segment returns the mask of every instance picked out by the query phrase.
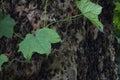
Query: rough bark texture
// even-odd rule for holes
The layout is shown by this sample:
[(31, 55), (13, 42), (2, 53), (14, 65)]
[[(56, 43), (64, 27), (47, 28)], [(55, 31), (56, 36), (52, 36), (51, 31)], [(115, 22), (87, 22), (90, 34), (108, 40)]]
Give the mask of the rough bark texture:
[[(49, 27), (57, 31), (61, 37), (62, 38), (62, 42), (55, 44), (52, 45), (52, 53), (47, 57), (43, 55), (40, 55), (36, 53), (33, 55), (31, 60), (29, 63), (25, 63), (17, 60), (11, 61), (3, 65), (1, 73), (0, 80), (117, 80), (117, 66), (115, 62), (115, 56), (114, 41), (114, 37), (112, 29), (113, 25), (112, 26), (113, 8), (114, 8), (112, 0), (94, 0), (94, 2), (98, 2), (103, 8), (103, 10), (100, 16), (100, 19), (104, 25), (104, 33), (98, 31), (96, 27), (94, 26), (86, 19), (82, 17), (78, 19), (74, 20), (60, 21), (62, 22), (55, 23), (50, 26)], [(22, 54), (17, 52), (18, 46), (18, 42), (19, 44), (22, 40), (15, 34), (19, 34), (19, 36), (26, 37), (24, 36), (28, 33), (34, 33), (35, 30), (42, 27), (43, 25), (43, 15), (45, 3), (45, 0), (5, 0), (3, 4), (3, 8), (16, 20), (16, 24), (14, 29), (15, 33), (12, 39), (10, 39), (3, 37), (0, 40), (0, 53), (4, 53), (8, 56), (10, 60), (17, 59), (24, 60)], [(75, 4), (75, 0), (48, 0), (47, 15), (47, 22), (48, 24), (53, 21), (57, 21), (80, 13)]]

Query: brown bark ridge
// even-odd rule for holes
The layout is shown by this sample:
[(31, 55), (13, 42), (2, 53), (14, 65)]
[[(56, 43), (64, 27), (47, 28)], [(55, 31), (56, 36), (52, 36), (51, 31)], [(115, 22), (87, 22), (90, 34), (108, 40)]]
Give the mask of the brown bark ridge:
[[(115, 54), (114, 43), (113, 26), (112, 22), (114, 5), (113, 4), (113, 0), (94, 0), (94, 2), (98, 2), (103, 8), (103, 10), (100, 16), (100, 19), (104, 25), (104, 33), (98, 31), (98, 29), (94, 26), (86, 19), (82, 16), (82, 17), (74, 20), (70, 20), (57, 22), (49, 26), (51, 28), (57, 31), (59, 35), (60, 35), (62, 40), (61, 42), (56, 44), (52, 44), (52, 50), (51, 54), (47, 57), (43, 55), (40, 55), (36, 53), (33, 55), (31, 61), (27, 63), (20, 61), (19, 60), (24, 60), (23, 56), (22, 54), (17, 52), (18, 48), (18, 42), (19, 44), (22, 40), (19, 37), (23, 37), (28, 33), (34, 33), (35, 30), (42, 27), (43, 25), (43, 18), (45, 2), (47, 0), (5, 0), (3, 4), (3, 9), (8, 13), (15, 19), (16, 23), (15, 27), (14, 28), (15, 33), (13, 37), (12, 39), (9, 39), (3, 36), (0, 40), (0, 53), (4, 53), (8, 55), (9, 59), (14, 61), (10, 61), (2, 66), (2, 69), (0, 73), (0, 80), (116, 80), (118, 79), (117, 72), (117, 66), (115, 62)], [(51, 22), (70, 17), (75, 15), (80, 14), (80, 12), (77, 8), (75, 4), (75, 0), (48, 0), (47, 13), (47, 24), (51, 23)], [(18, 60), (13, 60), (14, 59), (20, 59)], [(16, 35), (15, 34), (19, 34), (19, 36)]]

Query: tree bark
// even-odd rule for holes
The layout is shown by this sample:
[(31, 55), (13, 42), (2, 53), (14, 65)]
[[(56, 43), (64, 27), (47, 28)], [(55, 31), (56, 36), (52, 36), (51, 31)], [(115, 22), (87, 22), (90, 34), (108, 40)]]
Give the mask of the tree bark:
[[(3, 65), (1, 73), (1, 78), (0, 80), (116, 80), (118, 79), (117, 70), (117, 66), (115, 62), (115, 54), (116, 56), (114, 45), (114, 37), (115, 39), (113, 32), (113, 8), (114, 10), (113, 0), (95, 0), (92, 2), (97, 2), (103, 7), (103, 11), (99, 17), (102, 22), (104, 25), (104, 32), (102, 33), (85, 18), (82, 16), (79, 18), (74, 20), (70, 20), (57, 22), (49, 26), (51, 28), (57, 31), (61, 37), (62, 41), (61, 42), (56, 44), (52, 44), (52, 50), (51, 54), (47, 57), (43, 55), (40, 55), (36, 53), (33, 55), (31, 61), (28, 63), (22, 62), (17, 60), (11, 61)], [(36, 29), (41, 28), (43, 25), (43, 15), (45, 3), (45, 0), (5, 0), (3, 4), (2, 4), (4, 9), (7, 12), (16, 20), (16, 24), (14, 29), (15, 33), (13, 37), (12, 40), (4, 37), (1, 38), (0, 41), (3, 44), (0, 50), (1, 53), (4, 53), (8, 55), (10, 60), (12, 60), (16, 58), (21, 60), (25, 60), (24, 59), (22, 54), (17, 52), (18, 47), (18, 43), (20, 43), (21, 39), (17, 36), (15, 34), (19, 34), (19, 36), (26, 37), (24, 36), (28, 33), (34, 33)], [(58, 21), (75, 15), (80, 14), (80, 12), (76, 6), (75, 4), (75, 0), (48, 0), (47, 13), (47, 24), (51, 23), (53, 21)]]

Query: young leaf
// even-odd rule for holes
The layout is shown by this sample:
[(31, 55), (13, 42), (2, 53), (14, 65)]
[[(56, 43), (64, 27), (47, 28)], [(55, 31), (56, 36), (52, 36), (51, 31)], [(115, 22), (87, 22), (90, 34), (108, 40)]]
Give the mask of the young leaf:
[(5, 36), (9, 38), (12, 38), (13, 32), (13, 28), (15, 24), (15, 21), (8, 15), (7, 15), (1, 20), (0, 21), (0, 38), (3, 36)]
[(31, 56), (32, 56), (33, 52), (36, 52), (40, 54), (44, 54), (49, 55), (49, 54), (51, 51), (51, 43), (56, 43), (60, 41), (61, 40), (59, 36), (54, 30), (47, 28), (43, 28), (41, 29), (40, 29), (35, 32), (35, 36), (34, 36), (31, 34), (27, 34), (27, 35), (23, 41), (19, 44), (19, 51), (21, 51), (26, 59), (29, 60), (30, 60)]
[[(44, 27), (43, 29), (39, 30), (37, 30), (35, 34), (36, 34), (36, 37), (41, 37), (51, 43), (56, 43), (60, 41), (61, 40), (60, 37), (54, 30)], [(46, 36), (45, 37), (45, 35), (46, 35)]]
[(77, 6), (80, 10), (83, 15), (87, 18), (96, 26), (97, 26), (97, 28), (101, 31), (103, 31), (103, 24), (98, 20), (98, 16), (101, 12), (102, 8), (100, 5), (92, 3), (90, 0), (81, 0), (79, 1), (77, 0), (76, 3)]
[(8, 61), (8, 59), (6, 55), (2, 54), (0, 56), (0, 67), (1, 67), (3, 63)]

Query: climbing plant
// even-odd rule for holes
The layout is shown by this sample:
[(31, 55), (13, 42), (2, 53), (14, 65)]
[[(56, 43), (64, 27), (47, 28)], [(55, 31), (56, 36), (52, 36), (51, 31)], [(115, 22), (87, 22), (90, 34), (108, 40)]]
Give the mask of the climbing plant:
[(29, 60), (30, 60), (31, 56), (32, 56), (33, 52), (38, 52), (40, 54), (44, 54), (49, 55), (49, 54), (51, 51), (51, 43), (56, 43), (60, 41), (61, 41), (60, 36), (53, 30), (46, 27), (41, 28), (43, 29), (38, 29), (33, 36), (33, 34), (27, 34), (25, 38), (19, 45), (19, 51), (21, 51), (26, 59)]
[[(10, 38), (12, 38), (13, 33), (14, 31), (13, 30), (14, 24), (15, 26), (15, 21), (9, 16), (11, 15), (3, 15), (5, 16), (0, 16), (0, 38), (3, 36)], [(0, 15), (2, 15), (1, 13)]]
[[(31, 58), (34, 52), (36, 52), (40, 54), (44, 54), (48, 56), (50, 54), (51, 50), (51, 43), (56, 43), (61, 41), (61, 39), (57, 32), (47, 27), (50, 26), (46, 24), (46, 16), (47, 12), (46, 12), (48, 0), (46, 0), (44, 11), (44, 24), (43, 28), (39, 29), (38, 28), (35, 32), (35, 34), (27, 34), (24, 39), (24, 40), (19, 43), (19, 50), (17, 51), (21, 52), (26, 59), (27, 60), (29, 61)], [(103, 24), (99, 21), (98, 17), (101, 12), (102, 8), (100, 5), (94, 3), (89, 0), (77, 0), (76, 3), (77, 8), (81, 11), (81, 12), (82, 13), (78, 15), (72, 16), (69, 18), (63, 19), (58, 21), (54, 21), (57, 23), (61, 21), (68, 21), (66, 20), (76, 18), (82, 15), (81, 14), (83, 15), (84, 16), (92, 23), (101, 31), (103, 32)], [(9, 16), (5, 16), (2, 20), (1, 18), (0, 25), (1, 25), (0, 28), (0, 37), (5, 36), (9, 38), (12, 38), (13, 30), (13, 28), (15, 24), (14, 20)], [(0, 67), (2, 64), (2, 63), (6, 62), (8, 58), (2, 57), (4, 55), (1, 55), (0, 59), (1, 59), (0, 63), (1, 61)], [(5, 59), (2, 59), (3, 58)]]
[[(0, 12), (0, 38), (3, 36), (10, 38), (12, 38), (13, 32), (13, 28), (15, 24), (14, 18), (13, 20), (10, 16), (11, 15), (8, 15), (4, 13)], [(8, 59), (6, 55), (5, 54), (1, 54), (0, 57), (0, 67), (1, 67), (3, 63), (8, 61)]]
[(103, 32), (103, 24), (99, 21), (98, 16), (101, 12), (102, 11), (102, 7), (100, 5), (93, 3), (89, 0), (79, 0), (81, 1), (76, 1), (76, 4), (79, 9), (80, 9), (81, 13), (93, 23), (99, 30)]

